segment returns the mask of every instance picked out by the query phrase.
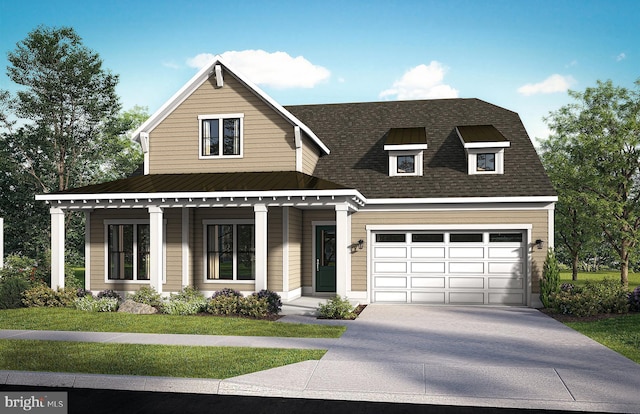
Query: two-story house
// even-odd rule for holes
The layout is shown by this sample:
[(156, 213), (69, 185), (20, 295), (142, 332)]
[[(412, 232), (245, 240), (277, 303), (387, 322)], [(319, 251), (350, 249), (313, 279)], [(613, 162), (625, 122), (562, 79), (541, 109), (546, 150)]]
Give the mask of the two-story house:
[(122, 180), (36, 196), (50, 204), (52, 239), (52, 287), (64, 286), (64, 211), (84, 211), (86, 218), (86, 288), (96, 291), (112, 289), (128, 293), (148, 284), (163, 293), (179, 291), (183, 286), (194, 286), (207, 294), (228, 287), (248, 293), (264, 289), (276, 290), (286, 302), (302, 296), (339, 294), (363, 302), (510, 305), (537, 306), (542, 264), (548, 247), (553, 245), (554, 203), (557, 197), (518, 114), (477, 99), (422, 100), (292, 106), (283, 107), (219, 58), (198, 73), (134, 133), (144, 152), (144, 173)]

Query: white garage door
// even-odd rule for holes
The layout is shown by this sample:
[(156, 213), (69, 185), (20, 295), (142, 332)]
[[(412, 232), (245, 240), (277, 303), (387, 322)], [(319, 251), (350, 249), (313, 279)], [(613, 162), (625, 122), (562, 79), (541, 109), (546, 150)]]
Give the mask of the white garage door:
[(525, 231), (498, 231), (440, 232), (382, 231), (372, 233), (372, 302), (443, 304), (487, 304), (526, 305)]

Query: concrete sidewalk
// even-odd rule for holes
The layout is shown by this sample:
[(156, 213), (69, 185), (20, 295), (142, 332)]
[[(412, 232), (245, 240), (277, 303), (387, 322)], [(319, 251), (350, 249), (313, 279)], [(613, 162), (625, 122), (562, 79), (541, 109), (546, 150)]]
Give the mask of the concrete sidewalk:
[[(264, 346), (329, 349), (321, 361), (309, 361), (223, 380), (191, 379), (0, 371), (0, 384), (137, 390), (344, 400), (402, 402), (410, 403), (609, 412), (640, 412), (640, 366), (533, 309), (519, 308), (443, 307), (369, 305), (356, 321), (339, 321), (349, 327), (341, 339), (272, 338), (90, 333), (0, 331), (1, 337), (117, 342), (164, 343), (187, 345)], [(298, 314), (286, 316), (282, 322), (336, 323)]]

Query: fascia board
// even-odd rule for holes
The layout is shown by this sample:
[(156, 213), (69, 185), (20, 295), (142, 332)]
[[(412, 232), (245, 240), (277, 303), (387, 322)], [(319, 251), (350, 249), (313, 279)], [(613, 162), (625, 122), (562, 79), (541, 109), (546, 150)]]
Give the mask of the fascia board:
[(510, 142), (508, 141), (504, 141), (500, 142), (480, 142), (464, 143), (464, 147), (469, 149), (474, 148), (506, 148), (510, 147)]
[(422, 204), (458, 204), (487, 203), (553, 203), (558, 201), (558, 196), (527, 196), (523, 197), (469, 197), (435, 198), (397, 198), (375, 199), (367, 199), (367, 205), (399, 205)]
[(396, 151), (417, 150), (424, 150), (428, 149), (427, 144), (415, 144), (397, 145), (387, 144), (389, 145), (384, 145), (384, 150), (387, 151)]

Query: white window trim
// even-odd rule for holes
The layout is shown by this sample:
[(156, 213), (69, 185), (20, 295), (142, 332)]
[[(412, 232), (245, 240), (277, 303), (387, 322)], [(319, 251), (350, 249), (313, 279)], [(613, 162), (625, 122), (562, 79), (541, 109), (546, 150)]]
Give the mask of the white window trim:
[[(423, 150), (406, 150), (404, 151), (389, 151), (389, 176), (423, 176)], [(414, 173), (399, 173), (397, 167), (397, 158), (400, 156), (414, 156)]]
[(226, 279), (207, 279), (208, 255), (208, 240), (207, 227), (210, 225), (232, 225), (253, 224), (255, 227), (255, 220), (251, 219), (226, 219), (214, 220), (216, 219), (208, 220), (202, 220), (203, 226), (203, 279), (204, 283), (211, 284), (251, 284), (255, 283), (255, 274), (253, 280), (237, 280), (237, 271), (236, 267), (237, 259), (237, 239), (234, 231), (234, 279), (230, 280)]
[[(244, 113), (232, 113), (230, 114), (218, 114), (198, 115), (198, 137), (199, 159), (232, 159), (243, 158), (244, 117)], [(239, 118), (240, 120), (239, 155), (223, 155), (220, 151), (219, 155), (204, 155), (202, 149), (202, 120), (211, 120), (215, 119), (219, 120), (231, 118)], [(220, 134), (220, 142), (222, 142), (222, 134)], [(222, 123), (219, 123), (219, 128), (222, 128)]]
[[(107, 219), (103, 221), (104, 239), (104, 282), (108, 284), (116, 284), (120, 283), (131, 284), (151, 284), (151, 279), (147, 280), (139, 280), (109, 279), (109, 254), (108, 225), (135, 224), (133, 225), (142, 224), (150, 224), (150, 220), (146, 219)], [(162, 283), (166, 285), (166, 220), (164, 220), (163, 229), (163, 268)], [(134, 267), (134, 276), (137, 276), (137, 267)], [(134, 232), (134, 240), (137, 240), (137, 232)], [(138, 251), (135, 248), (134, 251)]]
[[(472, 149), (467, 149), (468, 153), (468, 171), (469, 175), (482, 175), (486, 174), (491, 175), (499, 175), (504, 174), (504, 149), (486, 148)], [(495, 171), (477, 171), (477, 154), (495, 154)]]

